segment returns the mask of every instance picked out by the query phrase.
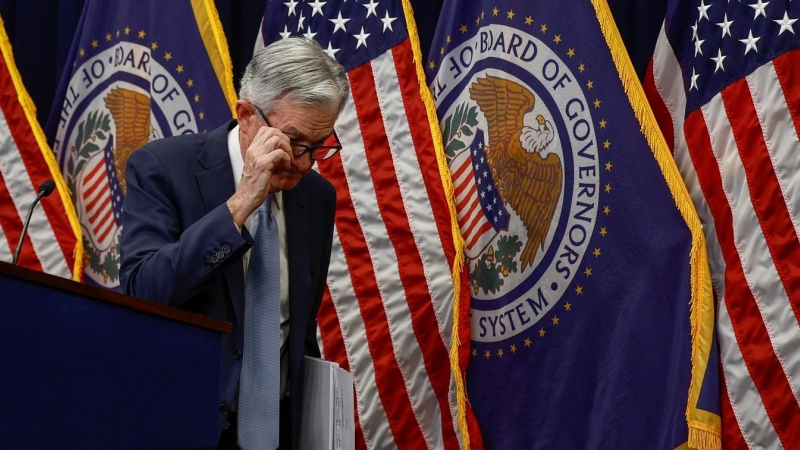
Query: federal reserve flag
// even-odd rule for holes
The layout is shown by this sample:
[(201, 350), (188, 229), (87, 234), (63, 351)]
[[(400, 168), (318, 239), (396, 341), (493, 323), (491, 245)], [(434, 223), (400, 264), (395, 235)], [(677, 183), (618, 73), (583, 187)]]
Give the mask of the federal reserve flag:
[(472, 354), (467, 372), (467, 392), (487, 448), (512, 449), (634, 448), (639, 449), (672, 449), (687, 443), (694, 448), (719, 448), (718, 381), (713, 344), (713, 307), (704, 239), (697, 215), (650, 111), (605, 1), (575, 0), (556, 4), (519, 1), (445, 2), (426, 67), (441, 126), (470, 277)]
[(122, 203), (126, 190), (124, 175), (127, 159), (133, 151), (153, 139), (181, 134), (201, 132), (218, 126), (232, 117), (231, 105), (235, 101), (228, 50), (216, 11), (211, 3), (202, 0), (134, 1), (88, 0), (85, 4), (46, 129), (77, 210), (84, 239), (84, 282), (111, 288), (119, 287), (119, 243)]

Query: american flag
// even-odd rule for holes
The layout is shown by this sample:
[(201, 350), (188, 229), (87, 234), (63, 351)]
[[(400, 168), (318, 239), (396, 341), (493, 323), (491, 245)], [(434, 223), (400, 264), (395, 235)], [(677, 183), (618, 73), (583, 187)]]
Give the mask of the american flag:
[[(459, 385), (464, 379), (450, 367), (452, 357), (461, 371), (468, 356), (469, 327), (454, 328), (454, 314), (467, 314), (469, 299), (466, 277), (458, 278), (454, 234), (459, 235), (446, 197), (451, 190), (443, 151), (435, 152), (436, 115), (425, 85), (418, 80), (420, 54), (410, 9), (405, 11), (400, 1), (288, 1), (268, 1), (256, 47), (296, 34), (314, 39), (347, 69), (352, 94), (335, 126), (344, 149), (335, 157), (318, 165), (320, 172), (336, 186), (337, 214), (327, 291), (318, 317), (325, 358), (338, 363), (354, 375), (357, 415), (356, 442), (358, 448), (457, 449), (464, 443), (466, 425), (475, 426), (470, 412), (458, 407)], [(463, 345), (453, 350), (455, 331)], [(460, 289), (459, 302), (453, 300), (456, 287)]]
[(42, 200), (33, 210), (27, 236), (23, 244), (18, 263), (21, 266), (66, 278), (79, 277), (82, 252), (79, 227), (72, 203), (52, 152), (47, 144), (36, 117), (34, 105), (23, 85), (20, 75), (15, 65), (9, 41), (0, 18), (0, 95), (0, 173), (0, 260), (10, 262), (17, 246), (29, 205), (33, 202), (42, 183), (48, 179), (56, 180), (57, 192)]
[(800, 2), (751, 0), (671, 1), (645, 82), (649, 98), (701, 218), (707, 237), (714, 287), (719, 300), (717, 328), (726, 391), (722, 395), (722, 441), (724, 448), (797, 448), (800, 438), (800, 307), (800, 221), (800, 139), (800, 38)]
[(468, 254), (481, 242), (483, 237), (503, 229), (507, 229), (510, 216), (505, 209), (494, 182), (484, 149), (484, 136), (483, 131), (479, 130), (469, 148), (455, 155), (450, 163), (459, 225), (466, 244), (466, 250)]

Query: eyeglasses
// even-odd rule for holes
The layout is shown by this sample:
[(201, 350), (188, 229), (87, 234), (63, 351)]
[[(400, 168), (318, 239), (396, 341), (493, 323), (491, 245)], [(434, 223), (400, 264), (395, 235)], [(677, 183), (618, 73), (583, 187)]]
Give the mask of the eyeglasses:
[[(318, 146), (310, 146), (298, 143), (294, 141), (290, 141), (294, 158), (299, 158), (306, 153), (310, 154), (311, 159), (319, 161), (329, 159), (342, 149), (342, 145), (334, 129), (333, 136), (336, 142), (335, 146), (320, 145)], [(252, 103), (251, 104), (269, 127), (272, 127), (265, 114), (259, 107)]]

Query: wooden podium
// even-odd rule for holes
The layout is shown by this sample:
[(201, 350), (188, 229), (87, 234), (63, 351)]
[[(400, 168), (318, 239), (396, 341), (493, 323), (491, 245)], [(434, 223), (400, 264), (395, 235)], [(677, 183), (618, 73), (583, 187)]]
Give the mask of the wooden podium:
[(0, 262), (0, 449), (133, 449), (212, 448), (216, 447), (221, 417), (219, 413), (221, 336), (231, 332), (231, 324)]

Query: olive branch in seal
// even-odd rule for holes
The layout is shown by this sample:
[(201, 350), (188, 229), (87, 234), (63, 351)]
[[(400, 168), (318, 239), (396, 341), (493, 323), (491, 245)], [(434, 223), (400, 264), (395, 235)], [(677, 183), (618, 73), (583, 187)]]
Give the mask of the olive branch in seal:
[(445, 152), (448, 158), (453, 158), (459, 150), (466, 148), (466, 144), (461, 140), (462, 136), (471, 136), (475, 133), (471, 129), (477, 126), (477, 108), (474, 104), (471, 108), (466, 101), (455, 108), (454, 113), (444, 119), (443, 136), (445, 144)]
[(70, 151), (75, 154), (74, 158), (68, 158), (67, 169), (67, 183), (74, 201), (76, 201), (77, 190), (75, 188), (75, 182), (76, 174), (80, 173), (92, 155), (101, 149), (95, 142), (98, 138), (104, 140), (110, 131), (110, 115), (106, 114), (101, 111), (96, 111), (89, 114), (86, 120), (81, 122), (77, 125), (77, 134), (74, 146), (70, 148)]

